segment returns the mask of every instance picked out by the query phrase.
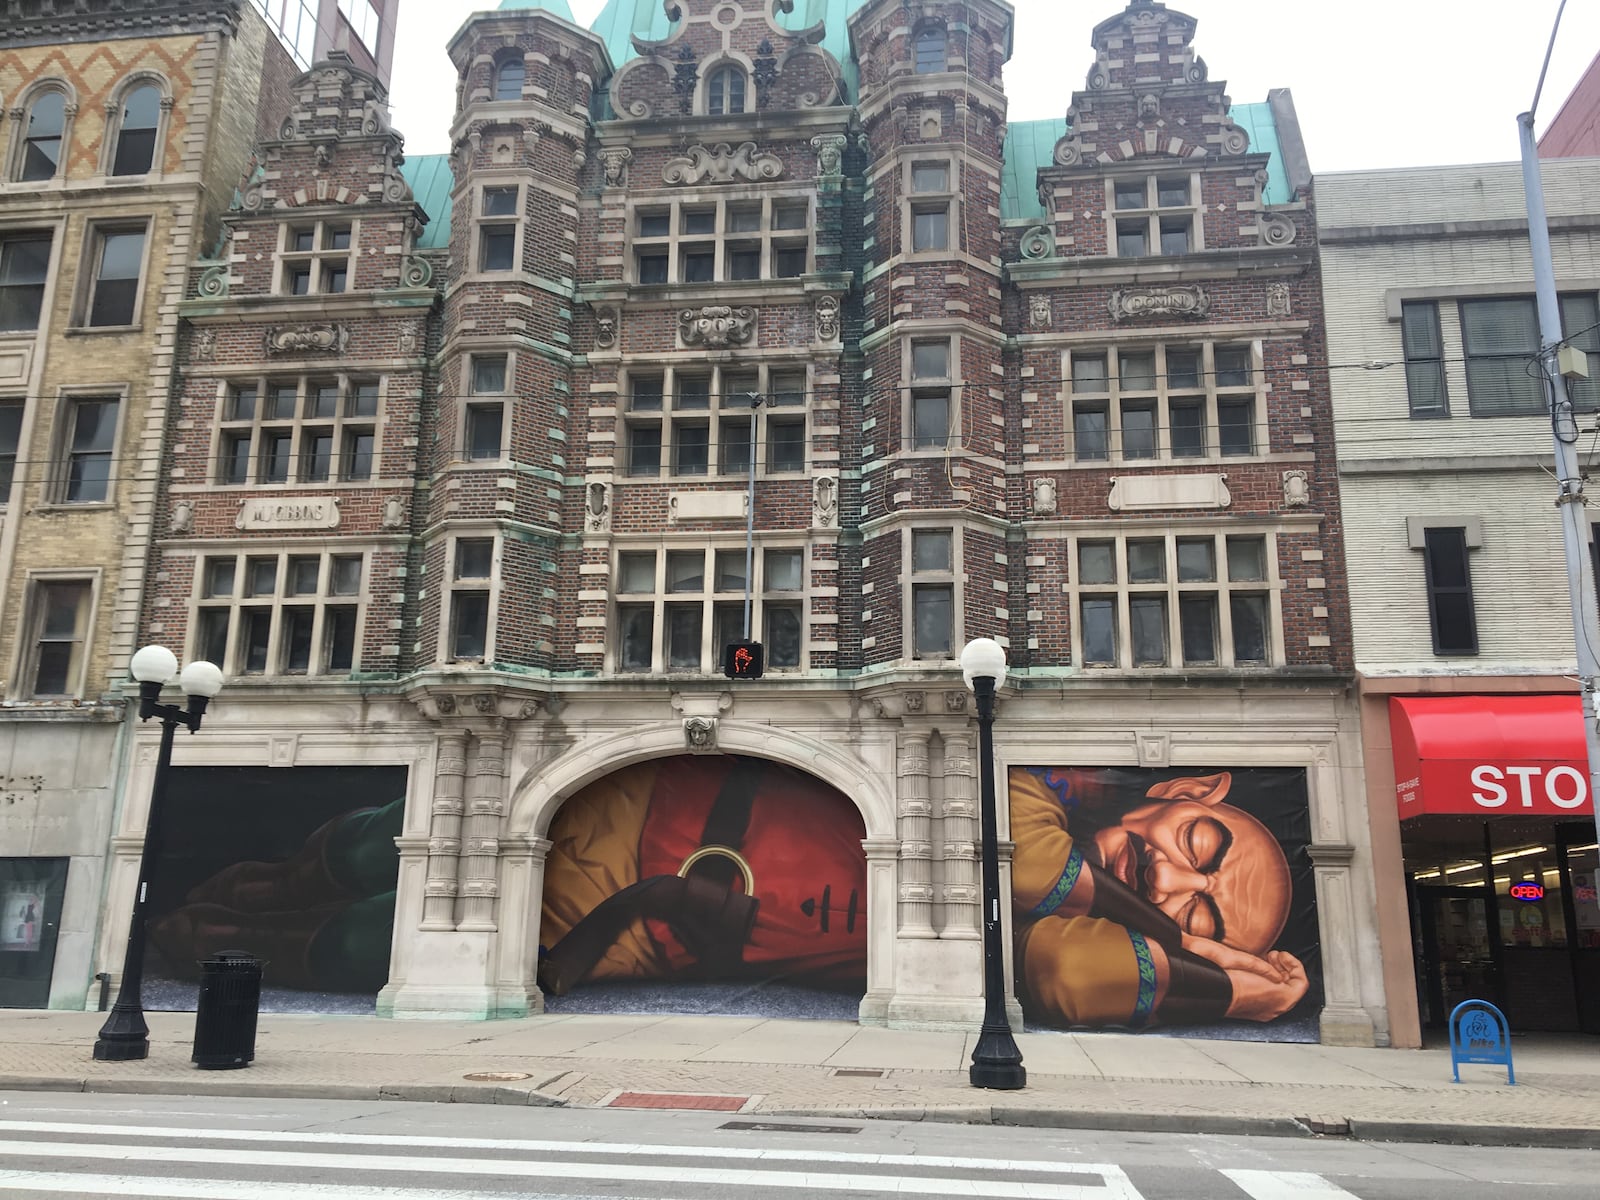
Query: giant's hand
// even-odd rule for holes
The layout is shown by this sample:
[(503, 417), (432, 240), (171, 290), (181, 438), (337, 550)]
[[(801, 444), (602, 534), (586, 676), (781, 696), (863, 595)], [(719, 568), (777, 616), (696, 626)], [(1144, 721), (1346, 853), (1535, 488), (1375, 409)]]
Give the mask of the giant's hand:
[[(1284, 982), (1286, 978), (1285, 972), (1266, 959), (1210, 939), (1184, 933), (1182, 940), (1182, 948), (1207, 960), (1229, 972), (1251, 972), (1275, 982)], [(1292, 956), (1283, 955), (1292, 962)]]
[(1226, 1015), (1234, 1019), (1257, 1021), (1270, 1021), (1290, 1010), (1307, 994), (1309, 983), (1304, 967), (1294, 956), (1282, 951), (1274, 951), (1265, 956), (1265, 963), (1277, 977), (1251, 969), (1226, 969), (1233, 991), (1233, 998)]

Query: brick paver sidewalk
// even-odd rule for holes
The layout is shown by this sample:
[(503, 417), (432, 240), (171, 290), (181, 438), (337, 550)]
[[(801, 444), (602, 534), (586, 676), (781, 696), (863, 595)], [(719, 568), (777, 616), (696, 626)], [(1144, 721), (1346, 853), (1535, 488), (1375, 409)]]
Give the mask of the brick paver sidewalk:
[(1053, 1126), (1207, 1132), (1345, 1133), (1380, 1138), (1600, 1146), (1600, 1043), (1588, 1038), (1530, 1041), (1517, 1047), (1518, 1088), (1507, 1088), (1503, 1069), (1464, 1067), (1465, 1083), (1452, 1084), (1448, 1054), (1111, 1035), (1024, 1035), (1019, 1038), (1029, 1072), (1029, 1087), (1009, 1094), (968, 1087), (965, 1069), (973, 1034), (874, 1029), (843, 1022), (776, 1021), (735, 1017), (550, 1016), (504, 1022), (396, 1021), (355, 1017), (262, 1016), (254, 1065), (242, 1071), (198, 1071), (190, 1063), (193, 1015), (153, 1013), (151, 1057), (132, 1063), (95, 1063), (91, 1050), (102, 1016), (93, 1013), (15, 1012), (0, 1014), (0, 1088), (430, 1100), (584, 1106), (637, 1105), (847, 1118), (877, 1116)]

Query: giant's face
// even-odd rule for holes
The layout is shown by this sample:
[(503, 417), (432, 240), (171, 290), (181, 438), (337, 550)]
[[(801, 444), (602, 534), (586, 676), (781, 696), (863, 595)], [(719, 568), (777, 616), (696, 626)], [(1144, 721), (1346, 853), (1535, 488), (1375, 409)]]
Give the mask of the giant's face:
[(1127, 813), (1119, 824), (1098, 832), (1093, 839), (1102, 864), (1117, 879), (1168, 914), (1185, 933), (1218, 941), (1257, 955), (1270, 950), (1286, 923), (1291, 894), (1288, 866), (1278, 842), (1260, 822), (1241, 809), (1222, 803), (1232, 778), (1225, 775), (1173, 780), (1149, 790), (1155, 801)]

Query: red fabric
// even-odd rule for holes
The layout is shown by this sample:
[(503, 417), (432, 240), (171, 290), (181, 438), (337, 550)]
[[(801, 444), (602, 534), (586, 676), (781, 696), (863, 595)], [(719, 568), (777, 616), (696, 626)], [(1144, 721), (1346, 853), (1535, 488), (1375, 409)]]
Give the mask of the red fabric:
[[(837, 790), (802, 774), (771, 763), (763, 764), (747, 831), (739, 850), (752, 869), (759, 906), (755, 926), (742, 958), (758, 977), (795, 976), (795, 982), (844, 983), (864, 980), (866, 956), (866, 863), (862, 843), (865, 827), (854, 805)], [(658, 771), (640, 844), (640, 878), (677, 873), (684, 860), (700, 847), (707, 818), (735, 759), (715, 756), (691, 756), (665, 761)], [(663, 921), (649, 921), (650, 934), (666, 949), (674, 970), (684, 970), (694, 963)]]
[(1583, 816), (1593, 814), (1581, 701), (1574, 695), (1392, 697), (1390, 707), (1398, 808), (1402, 819), (1431, 814)]

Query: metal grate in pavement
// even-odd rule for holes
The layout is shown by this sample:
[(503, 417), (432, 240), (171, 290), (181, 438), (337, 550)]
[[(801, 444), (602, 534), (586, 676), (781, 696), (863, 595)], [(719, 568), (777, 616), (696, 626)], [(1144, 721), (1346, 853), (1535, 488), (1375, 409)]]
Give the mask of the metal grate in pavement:
[(624, 1091), (607, 1101), (604, 1107), (729, 1112), (737, 1112), (743, 1110), (753, 1097), (747, 1096), (642, 1092)]
[(863, 1126), (835, 1125), (805, 1125), (791, 1123), (735, 1120), (723, 1123), (718, 1130), (832, 1134), (853, 1134), (861, 1132)]
[(831, 1073), (836, 1077), (882, 1078), (887, 1073), (882, 1069), (854, 1068), (836, 1068)]

